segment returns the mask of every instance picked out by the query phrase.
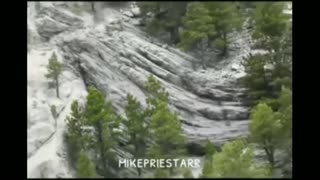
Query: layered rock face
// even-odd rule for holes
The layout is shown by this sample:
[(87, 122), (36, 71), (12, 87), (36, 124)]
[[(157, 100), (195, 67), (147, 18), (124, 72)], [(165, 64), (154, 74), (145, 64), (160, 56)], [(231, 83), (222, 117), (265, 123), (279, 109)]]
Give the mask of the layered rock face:
[[(237, 86), (237, 79), (244, 75), (243, 68), (240, 64), (242, 57), (247, 55), (250, 50), (249, 43), (249, 36), (246, 32), (234, 35), (236, 41), (231, 47), (237, 47), (228, 58), (216, 63), (214, 68), (204, 70), (194, 69), (192, 65), (197, 59), (177, 49), (151, 39), (135, 25), (139, 20), (127, 14), (138, 14), (138, 10), (134, 6), (134, 12), (128, 13), (128, 9), (120, 10), (124, 13), (108, 7), (101, 9), (100, 16), (100, 22), (94, 22), (94, 18), (88, 12), (81, 16), (75, 15), (62, 5), (48, 2), (41, 2), (39, 13), (35, 10), (35, 3), (28, 2), (28, 29), (32, 29), (31, 34), (33, 38), (42, 39), (40, 43), (29, 43), (28, 64), (28, 177), (71, 177), (73, 173), (68, 166), (66, 160), (65, 146), (63, 142), (63, 134), (65, 130), (65, 119), (70, 111), (70, 104), (76, 99), (84, 104), (87, 93), (87, 88), (92, 85), (103, 91), (112, 102), (119, 114), (123, 114), (128, 92), (136, 97), (145, 106), (146, 93), (144, 85), (150, 75), (155, 76), (162, 84), (170, 94), (172, 110), (178, 112), (187, 138), (190, 143), (199, 144), (204, 140), (208, 139), (219, 145), (230, 139), (242, 137), (248, 134), (249, 117), (248, 109), (242, 102), (245, 90)], [(47, 64), (52, 52), (56, 52), (58, 58), (64, 65), (64, 70), (61, 78), (60, 99), (55, 97), (55, 89), (48, 89), (48, 82), (45, 76)], [(56, 105), (60, 116), (55, 121), (50, 112), (50, 105)], [(123, 152), (119, 149), (119, 155), (126, 156)]]

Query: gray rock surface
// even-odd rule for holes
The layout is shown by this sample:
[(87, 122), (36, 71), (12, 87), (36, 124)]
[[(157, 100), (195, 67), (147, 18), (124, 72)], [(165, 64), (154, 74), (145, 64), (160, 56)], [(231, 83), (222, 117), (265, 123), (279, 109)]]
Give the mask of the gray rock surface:
[(75, 30), (75, 29), (83, 27), (83, 21), (78, 17), (70, 12), (66, 11), (62, 9), (54, 8), (57, 7), (53, 5), (49, 5), (45, 6), (40, 4), (40, 11), (37, 16), (38, 17), (35, 24), (37, 28), (39, 34), (43, 37), (47, 39), (64, 31), (69, 30)]

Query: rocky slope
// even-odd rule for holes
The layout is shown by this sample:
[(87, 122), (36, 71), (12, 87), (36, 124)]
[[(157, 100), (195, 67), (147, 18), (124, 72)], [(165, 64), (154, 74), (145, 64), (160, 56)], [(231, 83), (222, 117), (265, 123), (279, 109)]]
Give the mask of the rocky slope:
[[(103, 91), (112, 102), (119, 114), (123, 114), (126, 103), (126, 95), (130, 93), (136, 97), (145, 105), (146, 92), (143, 87), (149, 75), (154, 75), (169, 92), (172, 108), (179, 113), (183, 124), (184, 131), (190, 143), (199, 144), (204, 140), (209, 139), (219, 145), (230, 139), (246, 136), (248, 132), (248, 108), (241, 103), (244, 96), (244, 89), (237, 87), (236, 82), (238, 78), (244, 75), (240, 62), (250, 51), (249, 36), (247, 32), (233, 35), (235, 39), (234, 50), (227, 59), (217, 62), (214, 68), (203, 70), (194, 70), (192, 65), (197, 59), (184, 53), (177, 49), (151, 39), (135, 26), (140, 21), (133, 15), (139, 13), (137, 8), (123, 8), (122, 13), (112, 8), (100, 8), (99, 13), (99, 22), (87, 12), (80, 16), (73, 14), (64, 3), (41, 2), (37, 10), (34, 2), (28, 2), (28, 142), (28, 177), (71, 177), (73, 173), (67, 165), (63, 140), (63, 134), (65, 130), (65, 117), (69, 114), (72, 101), (76, 99), (83, 103), (89, 86), (93, 85)], [(55, 98), (55, 89), (49, 89), (45, 75), (49, 57), (55, 51), (60, 61), (64, 63), (64, 69), (61, 79), (60, 99)], [(56, 105), (60, 116), (55, 121), (50, 112), (50, 105)], [(119, 156), (127, 156), (120, 149)]]

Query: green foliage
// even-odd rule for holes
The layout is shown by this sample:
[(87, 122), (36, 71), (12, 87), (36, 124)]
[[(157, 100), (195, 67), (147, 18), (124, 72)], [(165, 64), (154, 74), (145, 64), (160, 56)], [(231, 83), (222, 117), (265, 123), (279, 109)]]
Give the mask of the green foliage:
[(281, 137), (281, 122), (276, 116), (271, 107), (270, 108), (267, 104), (261, 103), (260, 102), (255, 109), (252, 114), (252, 123), (250, 127), (251, 137), (253, 141), (260, 144), (265, 151), (266, 154), (268, 158), (268, 160), (272, 168), (274, 167), (274, 156), (275, 150), (278, 145), (281, 145), (281, 140), (280, 142), (279, 137)]
[(93, 178), (97, 177), (97, 174), (95, 170), (94, 164), (83, 151), (80, 154), (78, 164), (78, 175), (76, 175), (80, 178)]
[(96, 128), (100, 127), (98, 126), (101, 126), (101, 128), (107, 128), (111, 129), (118, 128), (120, 123), (120, 119), (115, 112), (111, 103), (111, 102), (107, 101), (105, 96), (102, 92), (97, 89), (93, 87), (89, 87), (89, 93), (87, 97), (86, 110), (85, 108), (86, 125), (90, 125), (95, 127)]
[(154, 174), (154, 178), (169, 178), (169, 174), (168, 170), (164, 169), (158, 169), (160, 168), (156, 169)]
[(181, 124), (177, 116), (177, 114), (172, 113), (169, 109), (168, 105), (164, 102), (160, 102), (160, 103), (157, 108), (157, 111), (151, 116), (151, 120), (150, 127), (152, 129), (152, 133), (151, 133), (154, 140), (157, 145), (151, 147), (151, 155), (153, 151), (154, 152), (159, 152), (162, 158), (172, 158), (177, 156), (180, 152), (185, 142), (184, 136), (182, 135), (183, 131), (181, 127)]
[(260, 99), (260, 103), (264, 103), (268, 105), (268, 106), (272, 108), (273, 111), (277, 111), (279, 109), (280, 105), (278, 100), (277, 99), (269, 98), (265, 98), (261, 100)]
[(185, 171), (183, 174), (183, 177), (186, 178), (194, 178), (192, 173), (190, 169), (186, 170)]
[(59, 63), (57, 57), (55, 53), (53, 53), (51, 58), (49, 59), (49, 63), (47, 67), (49, 72), (46, 75), (47, 78), (54, 78), (54, 79), (58, 77), (60, 76), (58, 75), (60, 75), (62, 71), (62, 67), (63, 67), (61, 63)]
[(167, 91), (163, 88), (158, 80), (153, 76), (149, 76), (148, 81), (145, 86), (146, 90), (151, 94), (151, 97), (147, 98), (147, 103), (149, 106), (149, 110), (148, 108), (149, 112), (150, 110), (149, 115), (153, 109), (154, 110), (156, 108), (160, 101), (162, 101), (168, 103), (169, 103), (169, 95)]
[(245, 68), (246, 76), (241, 80), (242, 84), (248, 88), (249, 92), (249, 97), (254, 100), (258, 100), (262, 98), (263, 97), (273, 97), (271, 93), (270, 89), (268, 86), (270, 83), (270, 79), (266, 79), (266, 73), (264, 69), (264, 65), (268, 63), (268, 59), (269, 59), (267, 55), (261, 55), (260, 54), (249, 57), (243, 64)]
[(216, 150), (214, 144), (209, 140), (208, 139), (205, 147), (206, 153), (206, 155), (211, 156), (216, 152)]
[[(242, 78), (241, 82), (244, 86), (248, 88), (249, 92), (249, 97), (257, 104), (259, 100), (268, 101), (267, 104), (272, 103), (272, 108), (278, 106), (270, 101), (270, 97), (273, 99), (279, 97), (282, 85), (291, 88), (292, 86), (292, 73), (291, 64), (286, 61), (280, 61), (280, 59), (274, 59), (274, 55), (269, 54), (262, 55), (258, 54), (250, 57), (243, 64), (245, 68), (246, 76)], [(263, 67), (267, 65), (271, 65), (275, 68), (268, 70)]]
[(269, 177), (269, 169), (265, 167), (260, 167), (256, 165), (254, 157), (254, 149), (250, 146), (246, 144), (243, 140), (237, 140), (232, 142), (228, 142), (223, 146), (222, 151), (214, 154), (213, 157), (213, 165), (210, 173), (207, 173), (206, 177), (215, 178), (258, 178)]
[(211, 38), (214, 40), (214, 44), (219, 46), (216, 47), (221, 50), (221, 54), (224, 55), (226, 54), (228, 45), (230, 43), (228, 38), (228, 34), (234, 31), (239, 31), (242, 29), (242, 25), (244, 21), (243, 15), (242, 11), (239, 10), (237, 3), (233, 2), (217, 2), (211, 1), (213, 2), (206, 2), (205, 5), (207, 8), (211, 17), (212, 17), (212, 23), (214, 24), (215, 30), (217, 33), (217, 38), (213, 37)]
[(182, 18), (185, 13), (187, 4), (188, 2), (182, 2), (177, 1), (165, 2), (153, 1), (155, 2), (137, 2), (137, 3), (141, 10), (143, 16), (145, 16), (149, 12), (153, 13), (153, 17), (151, 21), (146, 24), (147, 26), (146, 31), (152, 35), (156, 35), (162, 32), (166, 32), (170, 33), (170, 36), (171, 42), (175, 44), (175, 43), (179, 42), (179, 36), (178, 29), (182, 22)]
[(273, 111), (271, 107), (264, 103), (259, 103), (252, 113), (252, 123), (250, 128), (252, 140), (260, 145), (264, 150), (267, 156), (267, 157), (272, 169), (274, 166), (274, 154), (277, 149), (282, 149), (286, 150), (288, 154), (291, 154), (292, 144), (292, 91), (287, 88), (282, 88), (280, 97), (276, 101), (278, 105), (277, 111)]
[(47, 67), (48, 71), (49, 72), (45, 75), (47, 78), (52, 80), (52, 82), (49, 82), (52, 86), (53, 84), (56, 89), (56, 93), (58, 98), (59, 98), (59, 77), (63, 69), (63, 64), (59, 62), (55, 53), (54, 52), (52, 56), (49, 60), (49, 63)]
[[(257, 101), (253, 104), (257, 104), (259, 100), (263, 99), (263, 101), (269, 103), (276, 111), (276, 104), (269, 98), (278, 98), (280, 94), (282, 85), (292, 89), (292, 24), (290, 21), (290, 17), (283, 13), (286, 6), (286, 2), (257, 2), (255, 12), (253, 17), (255, 30), (254, 30), (253, 37), (262, 49), (268, 50), (268, 53), (264, 55), (256, 55), (249, 57), (248, 61), (244, 64), (247, 74), (243, 80), (243, 84), (249, 89), (252, 99)], [(266, 71), (263, 67), (268, 64), (273, 64), (274, 69)]]
[(150, 133), (153, 144), (151, 146), (149, 151), (149, 155), (154, 158), (173, 158), (180, 154), (184, 152), (185, 138), (183, 135), (183, 132), (180, 121), (177, 114), (170, 111), (169, 104), (168, 92), (161, 86), (160, 82), (156, 80), (153, 76), (150, 76), (146, 85), (147, 90), (153, 95), (147, 99), (148, 107), (146, 113), (150, 119)]
[(109, 102), (107, 105), (106, 98), (102, 92), (93, 87), (91, 87), (90, 86), (89, 91), (87, 98), (87, 102), (85, 111), (86, 121), (89, 124), (87, 125), (92, 125), (94, 126), (98, 124), (101, 121), (106, 119), (106, 115), (108, 115), (111, 111), (112, 113), (112, 107)]
[(93, 137), (90, 138), (94, 140), (91, 147), (91, 148), (99, 154), (100, 166), (101, 172), (104, 177), (109, 177), (114, 175), (109, 171), (111, 166), (112, 168), (116, 160), (114, 152), (111, 149), (117, 146), (117, 142), (119, 137), (119, 133), (114, 130), (119, 127), (120, 118), (116, 114), (114, 111), (111, 103), (106, 101), (106, 99), (102, 92), (95, 88), (91, 87), (89, 89), (89, 93), (87, 97), (87, 102), (84, 115), (85, 117), (85, 124), (88, 125), (93, 126), (95, 131)]
[(147, 84), (145, 86), (148, 92), (155, 96), (157, 98), (162, 101), (167, 102), (169, 101), (168, 96), (169, 96), (168, 92), (166, 92), (165, 88), (162, 87), (160, 81), (158, 81), (155, 77), (151, 75), (152, 76), (149, 76)]
[(142, 146), (143, 143), (144, 145), (144, 141), (147, 131), (147, 129), (145, 124), (144, 117), (145, 115), (140, 103), (132, 95), (128, 95), (127, 98), (128, 103), (125, 109), (126, 115), (128, 119), (125, 123), (126, 126), (128, 130), (127, 131), (132, 139), (131, 138), (131, 143), (137, 146)]
[(276, 141), (277, 139), (275, 136), (279, 133), (280, 123), (277, 119), (274, 118), (274, 113), (272, 109), (267, 105), (263, 103), (257, 105), (256, 109), (254, 110), (252, 114), (252, 118), (251, 131), (252, 138), (257, 141), (263, 141), (266, 139), (272, 140)]
[(224, 46), (225, 47), (227, 42), (221, 38), (217, 38), (213, 43), (215, 47), (222, 50), (223, 48), (224, 50)]
[(66, 144), (67, 142), (68, 155), (71, 164), (74, 168), (78, 160), (80, 151), (83, 147), (83, 137), (84, 135), (82, 133), (81, 128), (83, 124), (83, 117), (82, 110), (77, 101), (74, 101), (71, 106), (71, 115), (66, 118), (67, 132), (65, 136)]
[[(142, 108), (140, 103), (133, 96), (128, 94), (127, 99), (128, 103), (125, 109), (126, 114), (127, 118), (127, 121), (124, 121), (124, 125), (126, 126), (128, 135), (129, 135), (129, 143), (133, 145), (133, 149), (129, 150), (133, 155), (135, 159), (143, 158), (145, 154), (146, 150), (146, 146), (148, 138), (148, 129), (145, 122), (145, 114)], [(141, 169), (137, 167), (137, 171), (140, 177), (141, 174)]]
[(184, 30), (181, 35), (181, 41), (179, 45), (182, 49), (187, 50), (192, 48), (199, 47), (199, 43), (203, 43), (203, 41), (206, 41), (206, 46), (199, 51), (205, 51), (206, 47), (210, 47), (210, 43), (213, 43), (214, 46), (221, 51), (221, 55), (226, 55), (229, 42), (228, 34), (232, 32), (241, 30), (244, 19), (242, 13), (239, 9), (237, 3), (223, 2), (194, 2), (189, 4), (185, 17), (183, 19)]
[(181, 36), (181, 41), (179, 44), (180, 47), (185, 50), (189, 50), (190, 48), (194, 48), (199, 42), (200, 44), (202, 40), (208, 39), (210, 35), (211, 36), (215, 35), (214, 26), (212, 23), (212, 17), (209, 16), (209, 11), (202, 2), (194, 2), (190, 4), (189, 3), (185, 17), (183, 18), (183, 22), (185, 29), (182, 33)]
[(281, 125), (282, 125), (281, 132), (282, 132), (281, 136), (282, 142), (281, 141), (282, 146), (280, 147), (282, 147), (288, 151), (288, 153), (291, 153), (292, 147), (292, 92), (290, 89), (286, 88), (282, 88), (282, 91), (280, 96), (278, 100), (280, 105), (280, 106), (278, 113), (277, 111), (276, 118), (280, 119)]
[(264, 47), (270, 51), (273, 50), (277, 51), (279, 49), (282, 38), (284, 34), (287, 30), (289, 21), (289, 16), (283, 13), (284, 10), (286, 6), (285, 2), (260, 2), (255, 4), (257, 5), (254, 16), (255, 24), (255, 30), (253, 36), (253, 38), (257, 39), (263, 46)]
[(211, 171), (212, 173), (213, 163), (212, 156), (210, 157), (208, 157), (205, 159), (204, 166), (202, 170), (202, 176), (203, 178), (208, 177), (210, 177)]

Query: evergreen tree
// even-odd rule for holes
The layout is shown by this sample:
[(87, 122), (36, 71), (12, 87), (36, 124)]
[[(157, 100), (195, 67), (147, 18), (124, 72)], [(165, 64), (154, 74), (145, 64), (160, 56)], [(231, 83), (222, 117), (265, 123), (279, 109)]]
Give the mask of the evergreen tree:
[(207, 156), (211, 156), (212, 158), (212, 156), (216, 151), (214, 144), (208, 139), (207, 138), (207, 142), (205, 147), (206, 153)]
[[(268, 54), (262, 55), (257, 54), (248, 58), (243, 64), (245, 68), (246, 75), (241, 79), (241, 83), (248, 88), (249, 96), (250, 99), (253, 100), (253, 105), (259, 104), (257, 103), (261, 101), (266, 103), (271, 106), (276, 111), (279, 105), (276, 100), (279, 96), (281, 91), (281, 87), (284, 86), (292, 89), (292, 66), (291, 62), (291, 58), (286, 60), (277, 59), (279, 61), (273, 61), (272, 54)], [(273, 68), (271, 69), (266, 69), (267, 65)], [(288, 58), (288, 56), (287, 56), (283, 58)], [(282, 51), (279, 53), (283, 53)]]
[[(292, 24), (290, 21), (290, 17), (283, 12), (286, 5), (282, 2), (271, 2), (265, 3), (259, 2), (255, 3), (257, 7), (253, 17), (255, 23), (255, 27), (253, 37), (261, 48), (268, 50), (268, 53), (264, 55), (256, 55), (249, 57), (247, 61), (244, 64), (247, 74), (243, 79), (243, 84), (248, 87), (251, 93), (259, 93), (252, 99), (258, 100), (262, 100), (270, 105), (276, 111), (279, 105), (275, 99), (279, 97), (282, 86), (292, 88)], [(269, 66), (273, 68), (265, 68)]]
[[(181, 125), (181, 124), (176, 113), (172, 113), (169, 108), (169, 101), (168, 94), (158, 81), (151, 75), (146, 85), (147, 89), (153, 96), (147, 98), (148, 107), (146, 115), (149, 115), (150, 121), (150, 131), (153, 142), (150, 148), (149, 153), (153, 158), (160, 158), (167, 159), (174, 158), (180, 155), (184, 152), (185, 139)], [(171, 167), (171, 174), (173, 170)]]
[(169, 103), (169, 95), (167, 91), (161, 85), (160, 81), (156, 80), (157, 79), (153, 76), (149, 76), (148, 81), (145, 86), (146, 90), (150, 93), (151, 96), (147, 98), (148, 109), (146, 110), (148, 115), (150, 115), (153, 113), (154, 109), (156, 109), (159, 104), (160, 101), (167, 103)]
[(94, 164), (82, 150), (79, 157), (78, 166), (78, 175), (76, 175), (80, 178), (93, 178), (97, 177), (97, 174), (95, 170)]
[(267, 74), (266, 70), (264, 68), (265, 64), (267, 64), (268, 60), (269, 59), (267, 55), (263, 55), (257, 54), (259, 55), (251, 56), (243, 62), (243, 64), (245, 68), (246, 76), (241, 79), (242, 84), (247, 87), (249, 91), (249, 95), (250, 99), (255, 100), (254, 104), (257, 104), (257, 100), (259, 100), (263, 98), (264, 97), (269, 98), (273, 98), (272, 92), (273, 92), (271, 88), (269, 86), (271, 81), (270, 77), (268, 80), (266, 74)]
[(250, 127), (251, 137), (253, 141), (261, 145), (264, 150), (266, 154), (271, 167), (272, 168), (274, 168), (274, 162), (275, 164), (274, 157), (275, 151), (277, 146), (281, 144), (281, 140), (278, 138), (281, 137), (281, 122), (279, 119), (275, 117), (275, 113), (273, 111), (271, 107), (270, 108), (267, 104), (261, 103), (257, 105), (252, 114), (252, 123)]
[(152, 35), (156, 35), (162, 32), (166, 32), (170, 33), (170, 35), (171, 43), (175, 44), (179, 42), (180, 40), (179, 31), (179, 27), (180, 27), (182, 22), (182, 18), (185, 14), (186, 8), (188, 2), (182, 2), (176, 1), (166, 2), (154, 1), (152, 2), (137, 2), (137, 3), (141, 10), (143, 16), (145, 17), (147, 13), (152, 12), (153, 16), (152, 20), (149, 22), (147, 22), (147, 32), (148, 32)]
[(63, 66), (63, 64), (59, 62), (55, 53), (54, 52), (52, 56), (49, 60), (49, 63), (47, 67), (48, 69), (48, 74), (46, 74), (46, 76), (47, 78), (52, 80), (53, 81), (49, 83), (49, 87), (53, 87), (56, 88), (56, 94), (59, 99), (59, 78), (61, 74)]
[[(133, 96), (128, 94), (127, 99), (128, 103), (125, 109), (126, 114), (127, 118), (127, 121), (124, 121), (125, 126), (126, 126), (129, 137), (129, 143), (133, 145), (133, 149), (129, 151), (133, 155), (134, 159), (140, 159), (144, 157), (146, 150), (146, 146), (148, 138), (148, 129), (145, 122), (145, 114), (142, 108), (140, 103)], [(140, 177), (141, 175), (141, 169), (137, 167), (137, 171), (139, 175)]]
[(209, 10), (206, 8), (204, 3), (200, 2), (194, 2), (190, 4), (189, 5), (185, 16), (183, 19), (184, 30), (181, 35), (181, 41), (178, 45), (184, 50), (189, 50), (195, 48), (198, 50), (198, 55), (201, 60), (202, 67), (205, 68), (206, 64), (204, 56), (206, 55), (205, 53), (207, 50), (209, 46), (209, 38), (210, 36), (214, 36), (216, 34), (214, 25), (212, 24), (213, 20), (211, 16), (209, 14)]
[(205, 177), (214, 178), (261, 178), (270, 176), (270, 172), (268, 168), (264, 167), (260, 167), (255, 163), (254, 150), (251, 146), (247, 145), (243, 140), (236, 140), (232, 142), (227, 142), (223, 147), (221, 152), (215, 153), (213, 156), (213, 165), (211, 171), (205, 175)]
[(151, 116), (151, 120), (150, 127), (152, 130), (152, 137), (154, 138), (156, 145), (151, 148), (151, 152), (153, 151), (160, 152), (161, 157), (167, 158), (171, 158), (176, 157), (179, 153), (185, 142), (184, 136), (182, 135), (183, 131), (182, 132), (181, 124), (177, 116), (177, 114), (172, 113), (169, 108), (167, 104), (161, 101), (155, 113)]
[(278, 139), (282, 139), (281, 145), (280, 147), (286, 151), (287, 155), (291, 160), (292, 156), (292, 91), (288, 88), (282, 88), (281, 94), (278, 100), (280, 105), (279, 109), (275, 116), (277, 117), (275, 118), (280, 119), (280, 120), (282, 127), (280, 133), (281, 131), (281, 137)]
[(202, 67), (205, 68), (206, 64), (204, 57), (209, 55), (211, 44), (221, 52), (220, 55), (225, 56), (227, 53), (228, 46), (230, 42), (228, 35), (233, 32), (241, 30), (243, 22), (242, 12), (236, 3), (224, 2), (193, 2), (188, 5), (186, 14), (183, 20), (184, 30), (181, 35), (181, 41), (179, 45), (183, 50), (197, 49), (199, 50), (198, 55), (201, 59)]
[(83, 136), (84, 136), (81, 130), (81, 128), (83, 125), (83, 113), (81, 108), (78, 103), (78, 101), (74, 101), (71, 106), (71, 114), (66, 119), (67, 133), (66, 131), (65, 137), (68, 149), (68, 157), (70, 158), (70, 162), (72, 166), (76, 168), (76, 166), (79, 156), (80, 152), (83, 148), (84, 147)]
[(215, 30), (213, 31), (217, 32), (212, 36), (209, 38), (214, 41), (213, 42), (216, 48), (220, 49), (221, 51), (221, 55), (226, 55), (228, 47), (230, 41), (227, 35), (235, 31), (241, 31), (244, 20), (242, 12), (239, 8), (237, 3), (233, 2), (215, 2), (211, 1), (213, 2), (205, 2), (205, 5), (208, 10), (209, 14), (212, 19), (212, 23), (214, 24)]
[(255, 26), (255, 30), (253, 36), (264, 49), (271, 51), (278, 51), (284, 34), (286, 33), (288, 28), (290, 16), (286, 15), (284, 11), (286, 7), (286, 2), (260, 2), (256, 4), (256, 8), (254, 16)]
[(119, 118), (114, 111), (111, 103), (106, 101), (106, 99), (102, 92), (101, 92), (95, 88), (91, 87), (89, 89), (89, 93), (87, 97), (87, 102), (85, 112), (85, 117), (86, 121), (85, 124), (94, 127), (94, 140), (92, 148), (97, 154), (97, 159), (99, 160), (98, 167), (100, 167), (101, 174), (105, 177), (115, 176), (109, 171), (116, 161), (114, 152), (112, 150), (117, 144), (118, 136), (119, 138), (119, 133), (114, 130), (119, 127)]
[(213, 161), (212, 157), (208, 158), (205, 158), (204, 165), (202, 171), (202, 175), (201, 177), (203, 178), (210, 177), (210, 175), (212, 172)]
[(204, 177), (208, 176), (211, 172), (213, 164), (212, 165), (213, 161), (213, 158), (212, 160), (213, 155), (216, 151), (213, 143), (212, 143), (208, 138), (205, 146), (205, 150), (206, 154), (205, 159), (204, 166), (202, 170), (203, 177)]

